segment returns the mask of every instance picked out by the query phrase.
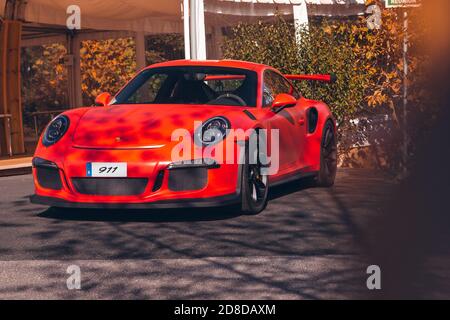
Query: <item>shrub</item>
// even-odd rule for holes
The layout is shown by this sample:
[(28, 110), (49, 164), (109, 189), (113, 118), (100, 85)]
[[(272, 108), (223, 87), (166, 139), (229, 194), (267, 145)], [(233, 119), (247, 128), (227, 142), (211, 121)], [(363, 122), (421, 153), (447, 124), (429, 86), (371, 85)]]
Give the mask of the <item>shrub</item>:
[[(355, 144), (368, 142), (383, 148), (384, 166), (394, 170), (398, 169), (400, 160), (398, 151), (402, 142), (398, 137), (398, 132), (402, 127), (402, 113), (398, 111), (402, 106), (403, 62), (403, 32), (400, 12), (393, 10), (382, 10), (382, 25), (381, 30), (369, 30), (365, 17), (331, 20), (319, 19), (310, 25), (309, 30), (300, 27), (296, 35), (294, 23), (277, 16), (272, 23), (260, 22), (252, 24), (242, 23), (233, 28), (231, 34), (224, 40), (223, 51), (226, 58), (252, 61), (273, 66), (283, 73), (303, 74), (326, 73), (335, 73), (339, 79), (335, 84), (327, 85), (311, 82), (301, 82), (297, 84), (305, 97), (326, 102), (332, 110), (338, 121), (341, 153), (345, 155)], [(415, 30), (410, 33), (414, 35), (410, 40), (410, 54), (408, 60), (410, 71), (410, 79), (418, 78), (419, 68), (424, 59), (415, 49), (421, 38), (420, 27), (416, 26)], [(379, 134), (384, 128), (378, 129), (378, 133), (372, 136), (366, 135), (374, 125), (366, 121), (351, 121), (356, 118), (369, 118), (376, 114), (387, 115), (392, 121), (385, 123), (384, 134)], [(418, 100), (417, 90), (409, 98)], [(384, 124), (376, 123), (379, 128)]]
[(283, 73), (301, 74), (324, 73), (334, 73), (338, 75), (338, 81), (331, 85), (319, 85), (313, 82), (296, 82), (300, 90), (306, 97), (324, 101), (329, 104), (337, 118), (340, 122), (345, 118), (354, 114), (361, 105), (364, 97), (363, 92), (368, 80), (367, 76), (357, 65), (357, 57), (351, 47), (343, 44), (342, 37), (335, 33), (322, 31), (328, 26), (311, 27), (309, 32), (303, 27), (298, 33), (300, 40), (296, 38), (294, 24), (279, 17), (272, 23), (240, 24), (233, 29), (233, 34), (225, 40), (223, 49), (225, 58), (244, 60), (270, 65), (278, 69)]
[(136, 70), (135, 47), (133, 38), (120, 38), (118, 39), (82, 41), (80, 54), (81, 60), (82, 89), (83, 101), (83, 105), (92, 105), (96, 96), (102, 92), (109, 92), (113, 94), (117, 92), (134, 74)]

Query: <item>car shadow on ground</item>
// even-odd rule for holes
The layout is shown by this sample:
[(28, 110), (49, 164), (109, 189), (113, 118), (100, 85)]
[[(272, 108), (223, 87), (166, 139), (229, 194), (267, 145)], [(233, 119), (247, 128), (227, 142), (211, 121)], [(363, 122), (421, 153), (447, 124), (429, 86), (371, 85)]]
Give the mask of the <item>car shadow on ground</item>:
[[(201, 221), (215, 221), (231, 219), (242, 215), (235, 206), (224, 206), (226, 207), (204, 208), (163, 209), (141, 209), (137, 210), (129, 209), (83, 209), (57, 208), (51, 207), (38, 214), (38, 217), (51, 219), (81, 221), (97, 221), (120, 222), (178, 222)], [(268, 197), (269, 201), (277, 199), (295, 192), (314, 187), (312, 179), (303, 179), (270, 188)]]

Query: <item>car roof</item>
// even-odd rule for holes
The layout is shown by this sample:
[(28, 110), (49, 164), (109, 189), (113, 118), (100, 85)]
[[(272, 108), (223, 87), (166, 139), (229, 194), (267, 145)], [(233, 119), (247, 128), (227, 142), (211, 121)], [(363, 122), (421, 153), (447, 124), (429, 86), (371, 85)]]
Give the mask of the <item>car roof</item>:
[(221, 67), (225, 67), (245, 69), (257, 71), (263, 69), (268, 68), (268, 66), (261, 64), (251, 62), (236, 60), (186, 60), (173, 60), (159, 63), (151, 65), (146, 68), (165, 67), (188, 66), (206, 66)]

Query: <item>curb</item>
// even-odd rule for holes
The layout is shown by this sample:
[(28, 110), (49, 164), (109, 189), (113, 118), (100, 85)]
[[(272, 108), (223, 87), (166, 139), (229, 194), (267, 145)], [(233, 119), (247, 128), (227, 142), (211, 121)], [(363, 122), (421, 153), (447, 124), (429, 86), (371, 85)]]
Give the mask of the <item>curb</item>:
[(32, 172), (32, 168), (31, 159), (22, 159), (24, 160), (12, 161), (0, 161), (0, 177), (29, 174)]
[(32, 172), (32, 167), (30, 166), (23, 166), (25, 167), (20, 167), (4, 168), (0, 168), (0, 177), (13, 176), (18, 175), (22, 175), (31, 174)]

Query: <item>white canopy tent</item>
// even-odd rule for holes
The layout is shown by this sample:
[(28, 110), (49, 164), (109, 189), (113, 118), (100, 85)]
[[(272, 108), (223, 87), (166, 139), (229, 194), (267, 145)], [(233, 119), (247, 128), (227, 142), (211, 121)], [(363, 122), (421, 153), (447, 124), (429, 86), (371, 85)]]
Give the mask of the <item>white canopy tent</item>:
[[(15, 14), (17, 18), (35, 26), (58, 26), (64, 28), (68, 17), (67, 8), (72, 5), (80, 6), (81, 13), (81, 30), (93, 32), (95, 30), (106, 31), (125, 31), (129, 33), (154, 34), (173, 33), (185, 33), (186, 58), (206, 59), (205, 31), (208, 32), (212, 28), (235, 23), (239, 21), (272, 16), (277, 12), (278, 14), (291, 15), (298, 24), (308, 24), (308, 15), (323, 15), (336, 16), (362, 14), (365, 9), (364, 0), (26, 0), (0, 0), (0, 15), (5, 16), (6, 2), (16, 3)], [(23, 45), (32, 45), (38, 41), (27, 41)], [(41, 34), (39, 42), (46, 41)], [(205, 14), (208, 22), (205, 26)]]
[[(7, 2), (20, 2), (18, 15), (26, 21), (46, 24), (65, 25), (66, 21), (66, 9), (71, 5), (78, 5), (81, 9), (82, 17), (82, 28), (116, 30), (143, 31), (153, 33), (180, 30), (180, 19), (183, 0), (25, 0), (0, 0), (0, 16), (4, 16)], [(205, 12), (227, 15), (244, 16), (264, 16), (273, 15), (275, 10), (282, 14), (292, 14), (293, 6), (300, 6), (306, 3), (310, 15), (349, 15), (361, 12), (365, 5), (365, 0), (189, 0), (193, 5), (204, 7)]]
[[(67, 8), (72, 5), (76, 5), (80, 7), (81, 11), (81, 29), (109, 30), (143, 31), (151, 33), (181, 32), (182, 26), (180, 16), (180, 1), (176, 0), (28, 0), (23, 2), (18, 13), (23, 20), (29, 22), (51, 25), (65, 26), (67, 18)], [(0, 10), (4, 11), (7, 0), (0, 0)], [(2, 15), (5, 13), (0, 11)]]

